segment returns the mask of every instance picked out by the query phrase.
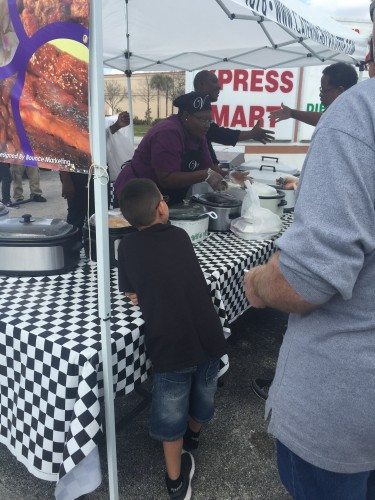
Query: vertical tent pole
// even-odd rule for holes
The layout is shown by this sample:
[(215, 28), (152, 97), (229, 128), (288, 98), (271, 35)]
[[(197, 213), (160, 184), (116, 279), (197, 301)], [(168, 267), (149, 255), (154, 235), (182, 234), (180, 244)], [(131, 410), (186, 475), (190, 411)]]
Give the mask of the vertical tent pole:
[(105, 412), (106, 436), (109, 486), (110, 499), (118, 500), (118, 486), (114, 402), (112, 366), (112, 358), (110, 320), (111, 307), (110, 298), (109, 242), (108, 225), (108, 204), (105, 137), (104, 122), (104, 98), (103, 51), (102, 0), (91, 0), (90, 17), (90, 97), (91, 145), (94, 168), (94, 187), (95, 199), (97, 264), (98, 298), (102, 351)]
[(131, 138), (132, 138), (133, 146), (134, 148), (134, 129), (133, 116), (132, 93), (131, 79), (132, 73), (130, 63), (131, 52), (130, 51), (130, 39), (129, 28), (128, 5), (128, 0), (125, 0), (126, 29), (126, 33), (127, 49), (125, 53), (126, 65), (126, 69), (125, 73), (127, 80), (128, 104), (128, 110), (130, 118)]

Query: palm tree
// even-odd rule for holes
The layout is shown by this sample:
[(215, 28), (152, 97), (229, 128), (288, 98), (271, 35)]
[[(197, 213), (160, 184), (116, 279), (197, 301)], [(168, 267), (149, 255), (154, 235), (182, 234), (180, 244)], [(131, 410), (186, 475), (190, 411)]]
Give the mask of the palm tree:
[(173, 90), (174, 82), (171, 76), (166, 75), (164, 78), (164, 88), (163, 90), (165, 94), (165, 96), (166, 102), (165, 100), (166, 106), (166, 118), (168, 115), (168, 102), (171, 94)]
[(165, 86), (164, 79), (165, 79), (164, 75), (160, 74), (156, 74), (151, 77), (151, 83), (150, 81), (151, 88), (157, 91), (157, 117), (159, 120), (160, 116), (160, 93), (164, 91)]

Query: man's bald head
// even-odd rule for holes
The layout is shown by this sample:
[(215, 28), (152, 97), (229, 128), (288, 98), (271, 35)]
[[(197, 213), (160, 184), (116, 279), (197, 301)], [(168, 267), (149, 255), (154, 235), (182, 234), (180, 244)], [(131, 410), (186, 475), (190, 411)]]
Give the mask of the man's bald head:
[(210, 95), (211, 102), (216, 102), (219, 96), (221, 88), (217, 77), (214, 72), (206, 70), (202, 70), (196, 74), (193, 84), (194, 84), (194, 90), (198, 92), (206, 93)]

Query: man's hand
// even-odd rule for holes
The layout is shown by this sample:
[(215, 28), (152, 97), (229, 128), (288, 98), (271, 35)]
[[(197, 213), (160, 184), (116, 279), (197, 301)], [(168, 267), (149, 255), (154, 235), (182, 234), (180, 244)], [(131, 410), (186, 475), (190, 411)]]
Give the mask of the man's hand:
[(253, 286), (253, 281), (254, 277), (259, 270), (263, 266), (259, 266), (245, 273), (244, 280), (244, 289), (246, 297), (252, 307), (259, 308), (265, 308), (266, 304), (255, 294)]
[(290, 118), (292, 117), (292, 109), (282, 103), (281, 104), (281, 108), (277, 110), (270, 112), (269, 117), (270, 119), (274, 119), (276, 123)]
[(134, 306), (137, 306), (138, 304), (138, 298), (136, 293), (130, 292), (125, 292), (125, 297), (131, 301)]
[(276, 178), (276, 182), (277, 186), (281, 186), (283, 189), (292, 190), (296, 190), (298, 186), (300, 180), (296, 177), (291, 175), (289, 176), (281, 177), (277, 179)]
[(66, 199), (67, 201), (71, 201), (74, 198), (75, 194), (75, 188), (73, 183), (69, 172), (60, 172), (60, 179), (62, 183), (62, 197)]
[(119, 113), (117, 121), (112, 125), (110, 127), (111, 132), (114, 134), (119, 130), (129, 125), (130, 123), (130, 117), (128, 112), (124, 110), (124, 112)]
[(126, 111), (119, 113), (117, 121), (119, 128), (122, 128), (128, 126), (130, 123), (130, 117), (128, 112)]
[(260, 127), (260, 123), (259, 120), (251, 131), (251, 138), (252, 140), (260, 142), (264, 144), (271, 142), (274, 140), (274, 131), (267, 130)]

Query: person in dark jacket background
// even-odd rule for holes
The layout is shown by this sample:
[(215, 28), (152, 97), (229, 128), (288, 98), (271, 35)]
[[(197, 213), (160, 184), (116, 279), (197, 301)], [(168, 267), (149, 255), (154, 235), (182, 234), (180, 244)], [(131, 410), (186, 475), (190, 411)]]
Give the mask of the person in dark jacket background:
[(10, 164), (6, 163), (0, 162), (0, 181), (2, 185), (2, 196), (1, 200), (4, 205), (9, 206), (11, 205), (10, 189), (11, 187), (12, 178), (10, 168)]
[[(261, 128), (258, 121), (253, 129), (249, 130), (237, 130), (219, 126), (215, 122), (211, 121), (209, 129), (206, 135), (208, 145), (213, 162), (216, 166), (219, 162), (212, 146), (212, 142), (224, 145), (235, 146), (240, 141), (247, 141), (251, 140), (258, 141), (264, 144), (274, 141), (273, 133), (275, 132)], [(209, 94), (211, 102), (217, 102), (221, 89), (219, 81), (216, 75), (212, 71), (204, 70), (197, 73), (194, 79), (194, 87), (195, 91)]]

